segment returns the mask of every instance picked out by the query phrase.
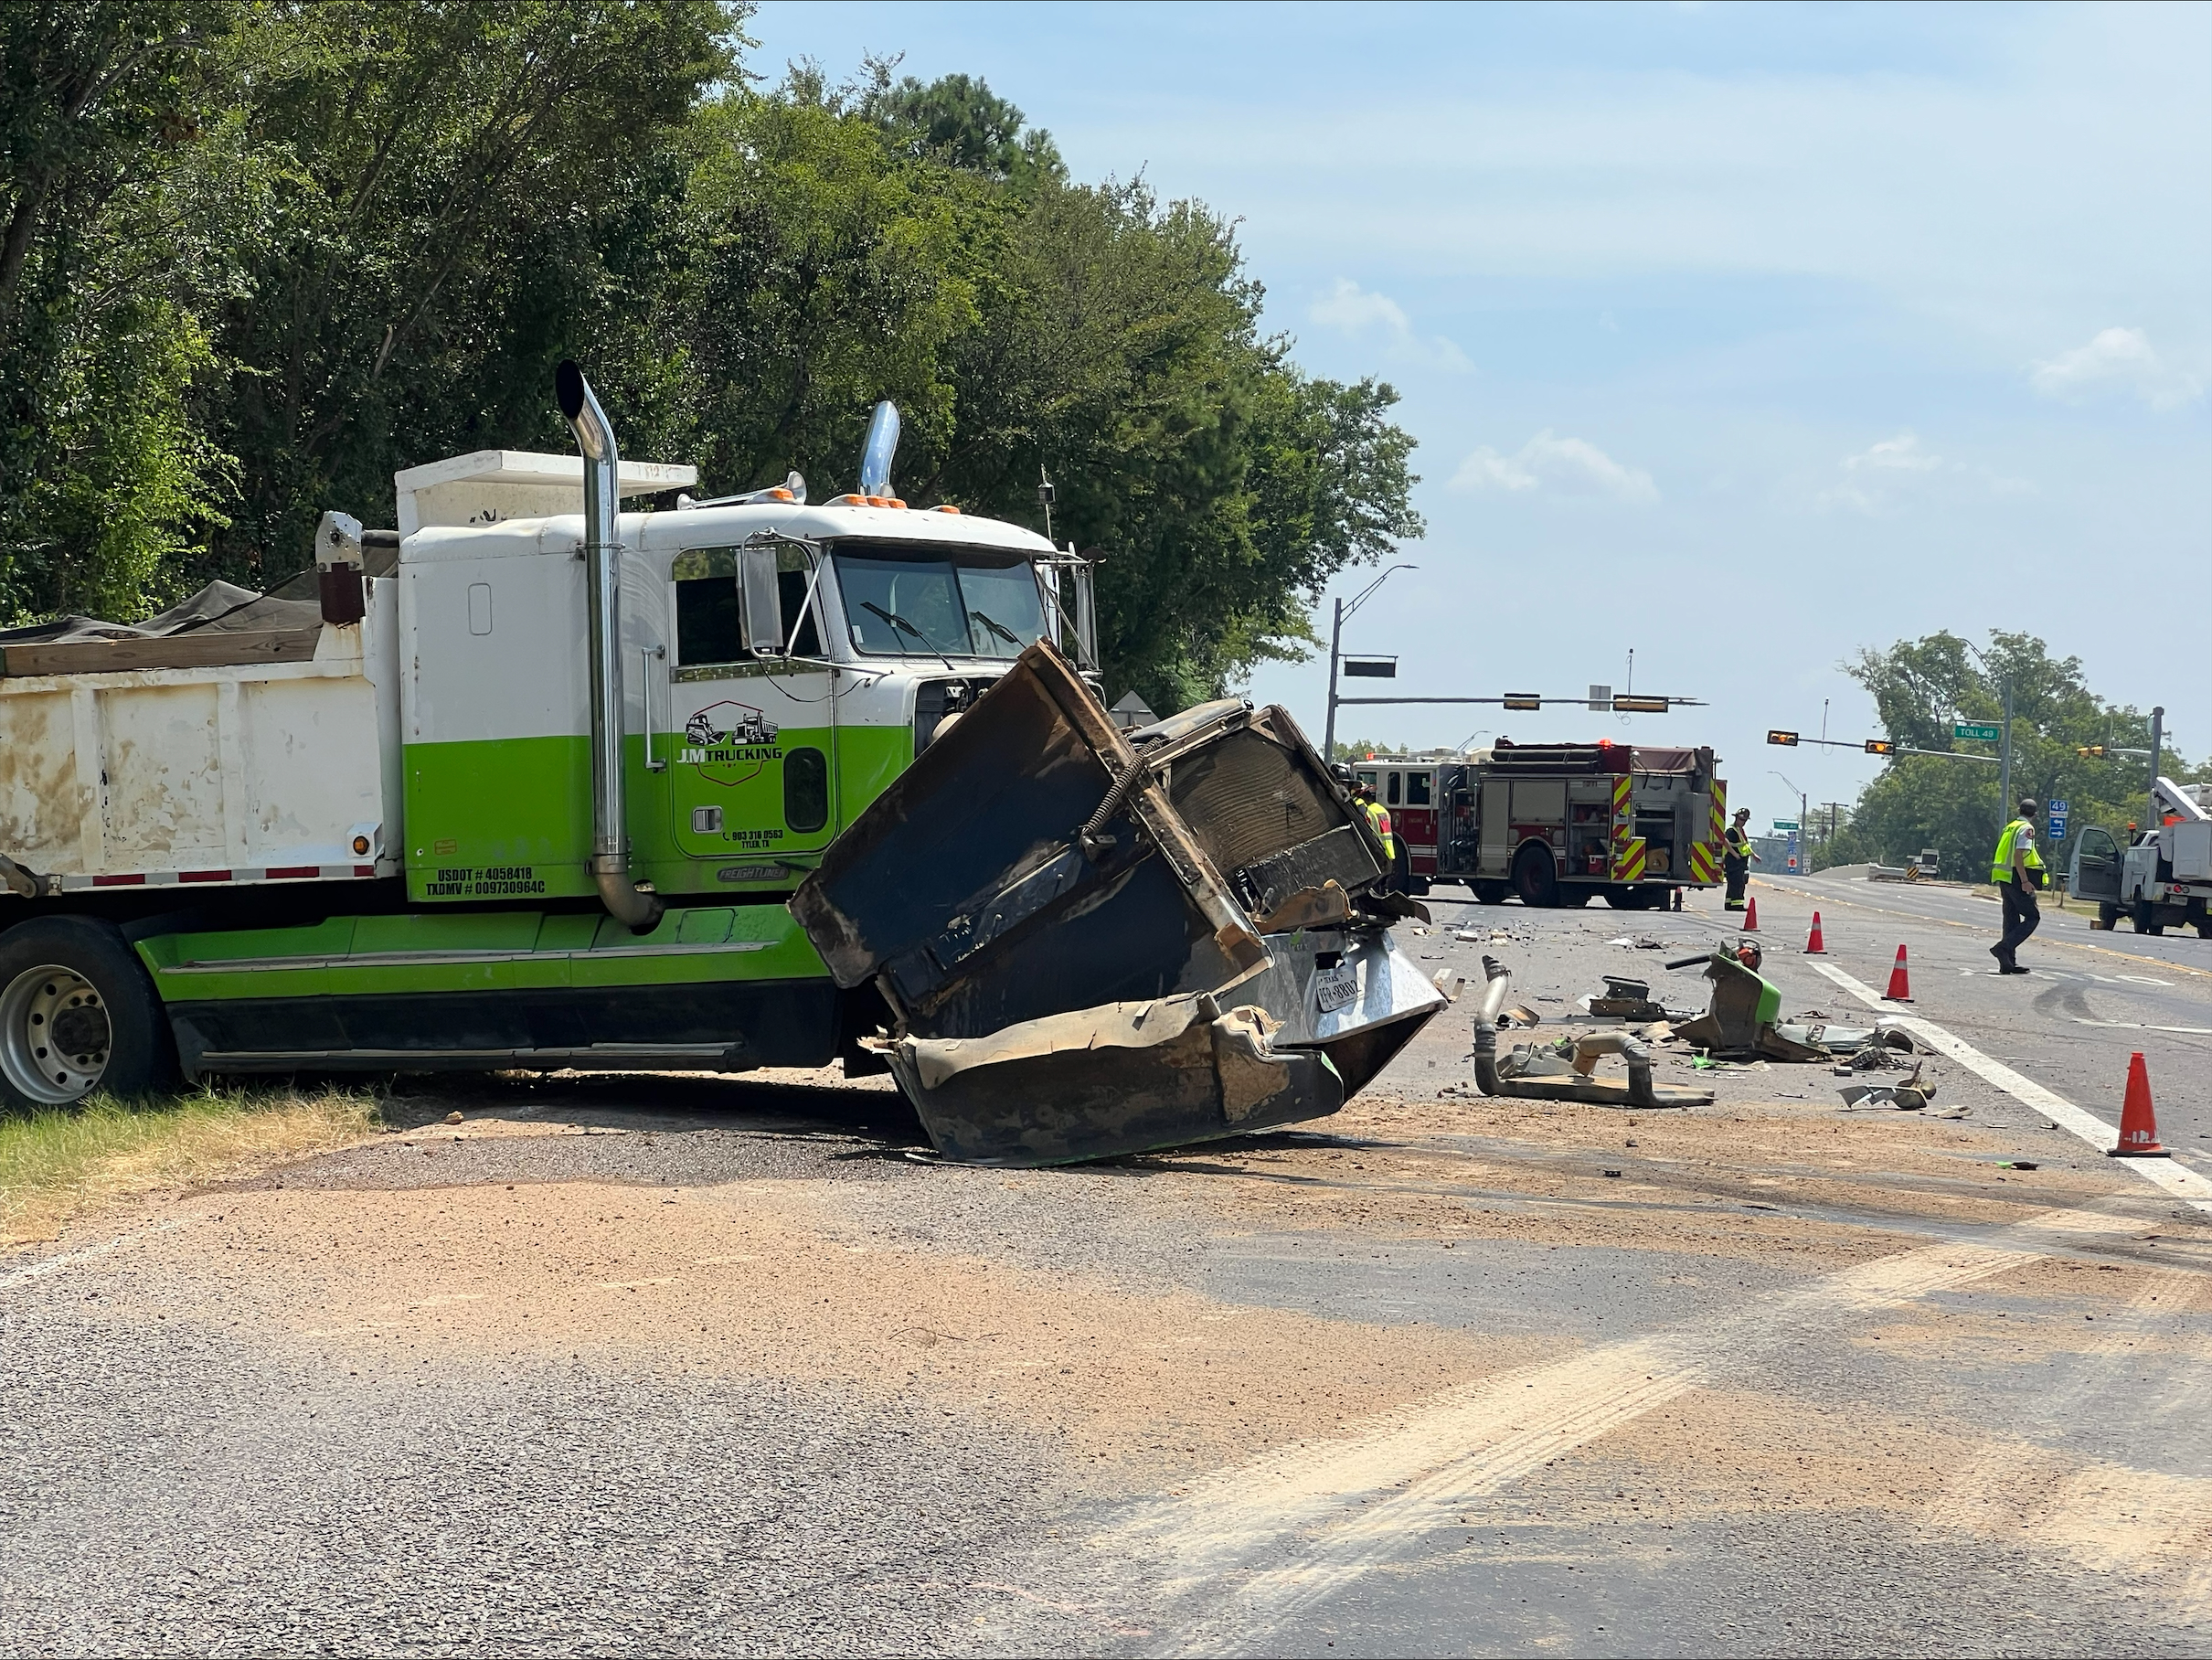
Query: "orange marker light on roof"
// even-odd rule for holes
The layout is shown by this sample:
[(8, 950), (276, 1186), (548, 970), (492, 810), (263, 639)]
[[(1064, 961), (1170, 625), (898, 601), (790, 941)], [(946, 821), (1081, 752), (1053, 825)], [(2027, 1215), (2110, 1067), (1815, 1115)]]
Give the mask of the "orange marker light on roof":
[(867, 497), (856, 494), (847, 494), (835, 498), (831, 505), (862, 505), (867, 504)]
[(777, 501), (789, 502), (795, 499), (792, 492), (786, 488), (780, 486), (773, 488), (768, 493), (771, 498)]
[(931, 510), (935, 512), (957, 515), (962, 511), (958, 506), (947, 504), (940, 505)]

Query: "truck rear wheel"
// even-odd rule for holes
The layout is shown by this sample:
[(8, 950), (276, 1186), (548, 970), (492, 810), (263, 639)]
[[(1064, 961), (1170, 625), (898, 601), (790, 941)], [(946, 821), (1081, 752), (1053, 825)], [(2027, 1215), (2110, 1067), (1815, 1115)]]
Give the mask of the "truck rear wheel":
[(0, 935), (0, 1100), (19, 1112), (70, 1106), (98, 1090), (119, 1095), (144, 1094), (173, 1080), (175, 1065), (173, 1040), (150, 979), (117, 929), (77, 916), (33, 920)]
[(1531, 845), (1521, 849), (1515, 858), (1513, 868), (1514, 888), (1523, 903), (1533, 908), (1555, 908), (1559, 902), (1559, 890), (1552, 857), (1548, 849), (1539, 845)]

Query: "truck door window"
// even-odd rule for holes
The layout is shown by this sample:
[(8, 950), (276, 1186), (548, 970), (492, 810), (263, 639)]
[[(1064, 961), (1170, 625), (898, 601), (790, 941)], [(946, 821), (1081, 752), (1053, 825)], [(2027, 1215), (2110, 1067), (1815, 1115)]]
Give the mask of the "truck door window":
[[(754, 654), (745, 644), (740, 617), (736, 548), (730, 548), (689, 549), (675, 556), (671, 571), (676, 592), (676, 663), (684, 666), (724, 665), (750, 661)], [(824, 654), (813, 611), (803, 611), (811, 578), (804, 551), (793, 546), (778, 549), (777, 590), (781, 619), (780, 637), (790, 642), (796, 628), (795, 655), (817, 658)]]
[(745, 660), (751, 655), (742, 645), (736, 578), (736, 549), (725, 548), (687, 550), (676, 556), (672, 568), (676, 593), (677, 663), (686, 665), (729, 664)]
[(1385, 805), (1395, 806), (1400, 804), (1401, 784), (1401, 775), (1395, 771), (1388, 775), (1387, 793)]
[(1427, 806), (1432, 803), (1431, 775), (1426, 772), (1407, 774), (1406, 788), (1406, 803), (1410, 806)]
[(824, 751), (807, 746), (788, 750), (783, 760), (784, 814), (787, 826), (793, 834), (811, 834), (823, 828), (828, 818), (828, 773)]

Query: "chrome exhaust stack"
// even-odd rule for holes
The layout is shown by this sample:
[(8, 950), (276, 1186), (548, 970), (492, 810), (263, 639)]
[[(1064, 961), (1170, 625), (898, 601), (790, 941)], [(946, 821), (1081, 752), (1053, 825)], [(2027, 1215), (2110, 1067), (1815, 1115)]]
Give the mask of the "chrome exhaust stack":
[(885, 399), (875, 406), (865, 440), (860, 472), (860, 495), (874, 497), (892, 496), (891, 474), (902, 426), (896, 405)]
[(665, 910), (657, 897), (639, 889), (630, 878), (624, 794), (624, 694), (621, 664), (619, 503), (619, 452), (612, 428), (578, 365), (565, 359), (555, 371), (557, 401), (575, 432), (584, 462), (585, 559), (588, 592), (592, 845), (589, 867), (601, 897), (611, 915), (639, 932), (656, 926)]

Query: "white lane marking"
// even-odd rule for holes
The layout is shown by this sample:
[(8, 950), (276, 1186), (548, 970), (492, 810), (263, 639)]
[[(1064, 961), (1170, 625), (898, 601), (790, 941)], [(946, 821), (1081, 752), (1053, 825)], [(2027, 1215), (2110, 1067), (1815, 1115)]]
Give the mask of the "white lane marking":
[(2212, 1035), (2212, 1027), (2158, 1025), (2140, 1022), (2095, 1020), (2083, 1017), (2074, 1017), (2077, 1024), (2096, 1027), (2136, 1029), (2190, 1035)]
[[(1981, 1051), (1929, 1020), (1896, 1012), (1898, 1006), (1885, 1003), (1870, 987), (1832, 964), (1815, 962), (1809, 967), (1968, 1069), (2103, 1153), (2119, 1144), (2117, 1127), (2080, 1108)], [(2205, 1212), (2212, 1215), (2212, 1181), (2173, 1158), (2150, 1159), (2133, 1158), (2122, 1161), (2132, 1172)]]
[(177, 1229), (183, 1224), (175, 1220), (164, 1220), (94, 1246), (44, 1260), (0, 1276), (0, 1291), (10, 1290), (108, 1255), (142, 1239)]
[(2049, 1212), (2006, 1232), (2017, 1243), (1950, 1243), (1898, 1253), (1755, 1300), (1730, 1318), (1621, 1342), (1442, 1393), (1409, 1410), (1371, 1419), (1343, 1439), (1292, 1444), (1196, 1482), (1186, 1495), (1156, 1504), (1091, 1543), (1116, 1557), (1165, 1555), (1170, 1596), (1201, 1595), (1214, 1612), (1175, 1636), (1175, 1654), (1231, 1650), (1336, 1592), (1402, 1549), (1409, 1538), (1457, 1526), (1467, 1507), (1771, 1348), (1833, 1329), (1839, 1315), (1885, 1310), (2039, 1260), (2048, 1252), (2039, 1235), (2134, 1234), (2142, 1223), (2093, 1211)]

